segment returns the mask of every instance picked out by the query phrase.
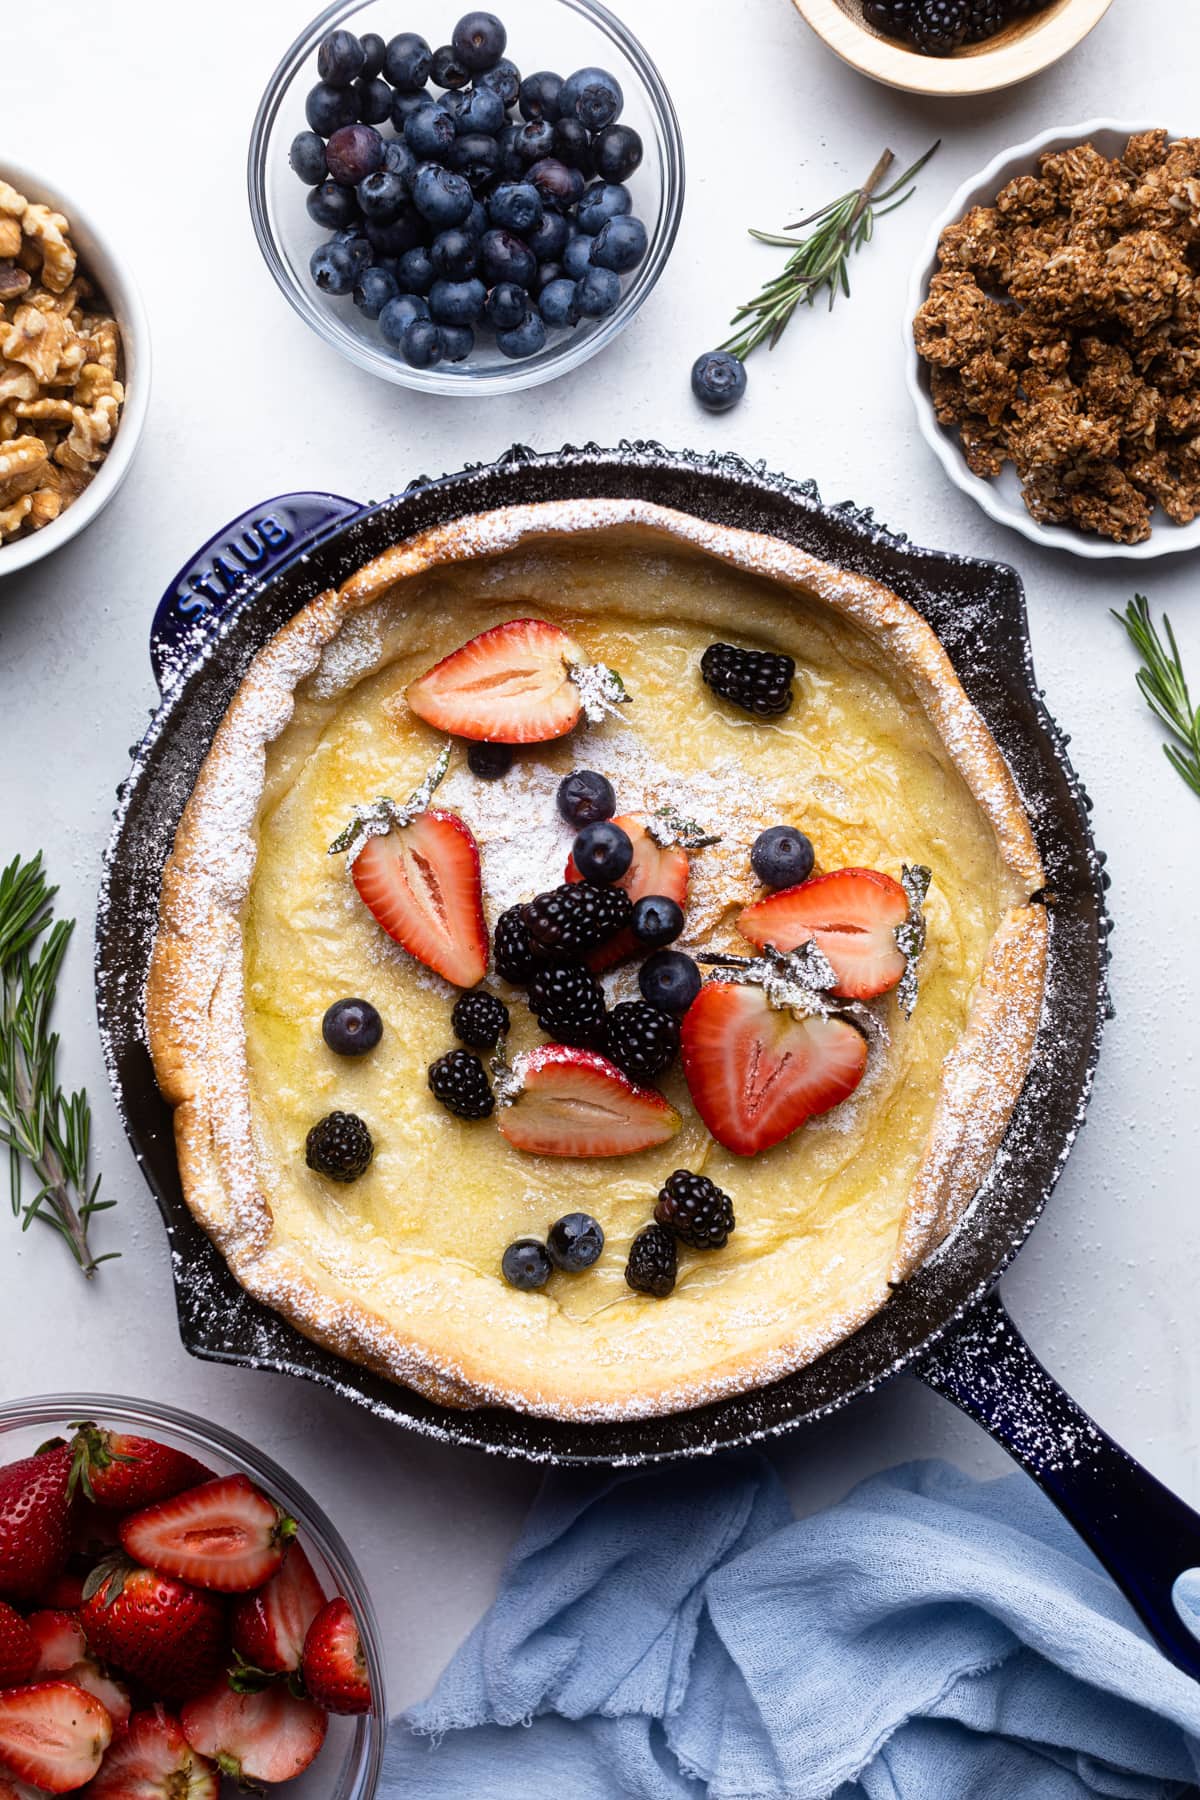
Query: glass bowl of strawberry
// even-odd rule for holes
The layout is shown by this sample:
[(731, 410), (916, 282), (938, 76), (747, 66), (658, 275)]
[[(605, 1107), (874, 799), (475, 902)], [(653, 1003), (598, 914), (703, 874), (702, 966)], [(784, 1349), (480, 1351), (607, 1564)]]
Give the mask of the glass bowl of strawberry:
[(218, 1799), (241, 1784), (306, 1800), (369, 1800), (379, 1784), (386, 1720), (380, 1640), (374, 1612), (355, 1563), (331, 1522), (283, 1469), (222, 1428), (157, 1403), (90, 1395), (37, 1397), (0, 1406), (0, 1800), (85, 1791), (89, 1800)]

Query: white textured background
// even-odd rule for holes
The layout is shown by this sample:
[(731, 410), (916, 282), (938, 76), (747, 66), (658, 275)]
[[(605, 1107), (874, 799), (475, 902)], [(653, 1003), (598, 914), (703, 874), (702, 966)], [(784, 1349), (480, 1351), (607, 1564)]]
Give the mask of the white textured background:
[[(727, 447), (819, 482), (827, 500), (855, 499), (919, 542), (1015, 561), (1028, 589), (1039, 675), (1095, 803), (1095, 835), (1112, 859), (1117, 1019), (1109, 1028), (1090, 1120), (1045, 1219), (1004, 1286), (1012, 1311), (1048, 1364), (1127, 1446), (1198, 1504), (1196, 1259), (1200, 1246), (1200, 931), (1200, 803), (1166, 767), (1155, 727), (1134, 693), (1134, 660), (1109, 612), (1140, 586), (1171, 612), (1200, 690), (1200, 593), (1194, 556), (1140, 568), (1044, 554), (990, 522), (948, 483), (918, 438), (902, 379), (899, 340), (910, 263), (955, 186), (1001, 148), (1044, 128), (1108, 112), (1199, 132), (1200, 9), (1174, 0), (1119, 0), (1084, 46), (1058, 68), (1014, 91), (958, 104), (934, 104), (872, 86), (833, 60), (784, 0), (613, 0), (658, 61), (680, 113), (688, 157), (688, 204), (674, 260), (637, 322), (610, 351), (570, 378), (518, 397), (473, 404), (420, 400), (356, 372), (313, 339), (274, 289), (253, 242), (242, 181), (246, 139), (259, 90), (306, 15), (304, 0), (211, 0), (202, 11), (135, 0), (57, 0), (11, 18), (0, 57), (0, 149), (78, 193), (131, 249), (151, 316), (157, 369), (147, 436), (126, 488), (94, 527), (50, 561), (0, 586), (0, 855), (43, 848), (80, 932), (63, 981), (64, 1074), (92, 1092), (105, 1193), (121, 1203), (97, 1228), (97, 1245), (124, 1253), (87, 1289), (45, 1232), (21, 1240), (0, 1195), (0, 1394), (93, 1386), (166, 1399), (221, 1420), (288, 1464), (333, 1515), (364, 1564), (388, 1631), (393, 1700), (421, 1695), (487, 1601), (537, 1479), (524, 1468), (423, 1443), (303, 1384), (191, 1362), (178, 1344), (164, 1236), (110, 1104), (95, 1029), (88, 942), (114, 789), (155, 697), (146, 652), (147, 625), (163, 584), (211, 531), (257, 499), (310, 484), (369, 499), (524, 441), (535, 446), (651, 435), (672, 446)], [(774, 229), (863, 177), (886, 141), (907, 161), (940, 132), (945, 143), (907, 209), (888, 220), (855, 271), (855, 294), (830, 316), (801, 314), (773, 358), (757, 355), (742, 409), (713, 421), (690, 401), (687, 368), (776, 262), (744, 235), (750, 224)], [(983, 1435), (914, 1383), (903, 1380), (844, 1417), (772, 1450), (803, 1508), (836, 1495), (867, 1470), (908, 1456), (941, 1453), (980, 1473), (1004, 1466)], [(395, 28), (427, 27), (428, 11), (398, 6)]]

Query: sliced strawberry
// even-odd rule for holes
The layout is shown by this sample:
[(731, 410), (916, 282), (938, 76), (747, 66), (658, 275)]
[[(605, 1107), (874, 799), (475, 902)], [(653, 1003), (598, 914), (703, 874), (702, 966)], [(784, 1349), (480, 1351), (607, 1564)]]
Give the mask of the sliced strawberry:
[(99, 1566), (92, 1576), (81, 1619), (92, 1651), (154, 1692), (169, 1699), (184, 1699), (209, 1687), (223, 1671), (228, 1655), (225, 1609), (220, 1598), (117, 1558)]
[(39, 1650), (38, 1640), (27, 1622), (11, 1607), (0, 1600), (0, 1688), (21, 1684), (33, 1675), (38, 1666)]
[(322, 1587), (301, 1545), (293, 1540), (278, 1571), (261, 1588), (238, 1599), (233, 1609), (231, 1622), (234, 1648), (247, 1664), (270, 1675), (294, 1672), (300, 1666), (308, 1629), (326, 1602)]
[(62, 1679), (73, 1683), (99, 1700), (109, 1714), (113, 1724), (115, 1741), (123, 1735), (131, 1713), (131, 1701), (128, 1689), (120, 1682), (106, 1673), (96, 1661), (89, 1656), (62, 1673)]
[(242, 1783), (286, 1781), (301, 1773), (314, 1759), (322, 1746), (327, 1728), (326, 1713), (311, 1700), (296, 1697), (285, 1683), (276, 1683), (254, 1693), (236, 1693), (224, 1681), (182, 1709), (181, 1724), (188, 1741), (195, 1750), (214, 1761), (223, 1773)]
[(745, 908), (737, 920), (738, 929), (754, 946), (770, 945), (787, 952), (814, 938), (838, 977), (837, 996), (866, 1000), (896, 987), (907, 964), (894, 933), (908, 918), (909, 903), (903, 887), (891, 877), (876, 870), (848, 868), (821, 875), (792, 888), (780, 890)]
[(71, 1513), (70, 1478), (73, 1457), (68, 1445), (56, 1444), (28, 1458), (0, 1468), (0, 1593), (11, 1598), (32, 1600), (63, 1570), (69, 1549)]
[(95, 1774), (112, 1737), (112, 1720), (103, 1705), (89, 1693), (67, 1681), (51, 1681), (0, 1693), (0, 1759), (13, 1774), (54, 1795), (81, 1788)]
[(521, 1092), (515, 1101), (500, 1111), (499, 1128), (508, 1141), (521, 1150), (537, 1154), (568, 1157), (598, 1157), (628, 1154), (665, 1142), (680, 1129), (681, 1117), (657, 1092), (634, 1085), (612, 1062), (592, 1051), (550, 1044), (540, 1046), (519, 1060)]
[(303, 1659), (304, 1684), (311, 1698), (330, 1712), (341, 1715), (353, 1715), (371, 1712), (372, 1702), (368, 1673), (357, 1623), (348, 1601), (339, 1595), (326, 1604), (311, 1624), (304, 1646)]
[(276, 1572), (297, 1526), (243, 1474), (214, 1480), (126, 1518), (120, 1525), (121, 1541), (128, 1555), (158, 1572), (202, 1588), (228, 1593), (245, 1592), (262, 1585)]
[(134, 1716), (124, 1737), (110, 1748), (88, 1793), (88, 1800), (218, 1800), (221, 1776), (215, 1764), (192, 1748), (179, 1721), (161, 1706)]
[(835, 1107), (856, 1088), (864, 1073), (868, 1046), (862, 1034), (844, 1018), (817, 1016), (798, 1019), (788, 1010), (773, 1008), (760, 987), (709, 981), (684, 1016), (681, 1035), (684, 1072), (694, 1104), (713, 1138), (739, 1155), (750, 1156), (786, 1138), (811, 1117)]
[[(615, 885), (625, 890), (633, 902), (647, 896), (671, 897), (686, 911), (689, 871), (689, 860), (686, 850), (678, 846), (660, 846), (641, 822), (627, 816), (617, 816), (612, 822), (626, 832), (633, 844), (633, 860), (625, 874)], [(593, 972), (600, 972), (638, 954), (640, 947), (631, 929), (627, 928), (588, 955), (586, 960)], [(582, 880), (572, 857), (568, 857), (564, 878), (569, 884)]]
[(409, 825), (369, 838), (355, 859), (352, 871), (358, 893), (383, 929), (415, 957), (456, 985), (467, 989), (478, 984), (486, 974), (489, 942), (483, 910), (479, 850), (473, 834), (457, 814), (431, 809), (417, 816)]
[(86, 1656), (88, 1647), (84, 1630), (78, 1617), (72, 1613), (57, 1609), (43, 1609), (29, 1615), (27, 1623), (36, 1643), (38, 1656), (34, 1673), (41, 1676), (62, 1672)]
[(563, 630), (542, 620), (520, 619), (486, 630), (437, 664), (405, 690), (411, 711), (434, 727), (460, 737), (514, 744), (548, 741), (566, 735), (578, 721), (582, 709), (579, 689), (569, 676), (568, 668), (584, 663), (583, 654)]
[(72, 1479), (86, 1498), (105, 1508), (125, 1510), (149, 1506), (211, 1479), (213, 1473), (191, 1455), (148, 1438), (108, 1431), (89, 1421), (77, 1424), (71, 1446), (74, 1459)]

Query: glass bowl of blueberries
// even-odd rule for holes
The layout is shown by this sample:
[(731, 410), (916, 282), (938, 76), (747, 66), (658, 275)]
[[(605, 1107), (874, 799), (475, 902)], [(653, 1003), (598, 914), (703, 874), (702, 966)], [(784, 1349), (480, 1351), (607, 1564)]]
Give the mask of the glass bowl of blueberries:
[(290, 303), (318, 335), (359, 366), (402, 385), (433, 392), (477, 395), (537, 385), (576, 367), (609, 343), (635, 315), (657, 281), (675, 241), (685, 188), (679, 125), (661, 76), (636, 38), (597, 0), (505, 0), (505, 16), (425, 0), (411, 30), (391, 0), (336, 0), (294, 41), (271, 78), (254, 122), (248, 170), (252, 219), (267, 266)]

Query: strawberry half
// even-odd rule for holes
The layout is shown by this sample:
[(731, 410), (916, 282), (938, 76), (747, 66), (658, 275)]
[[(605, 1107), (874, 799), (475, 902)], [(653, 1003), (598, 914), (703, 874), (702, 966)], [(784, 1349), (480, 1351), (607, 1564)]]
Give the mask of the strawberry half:
[(107, 1662), (167, 1699), (182, 1699), (206, 1689), (223, 1671), (228, 1655), (224, 1606), (218, 1596), (203, 1592), (148, 1569), (131, 1566), (120, 1556), (98, 1566), (89, 1579), (82, 1620), (91, 1649)]
[(203, 1756), (211, 1758), (222, 1772), (243, 1784), (286, 1781), (301, 1773), (314, 1759), (322, 1746), (327, 1728), (326, 1713), (312, 1701), (294, 1696), (286, 1684), (277, 1683), (253, 1694), (236, 1692), (223, 1682), (181, 1709), (181, 1724), (189, 1744)]
[(906, 958), (896, 941), (895, 931), (909, 918), (909, 901), (903, 887), (889, 875), (870, 869), (848, 868), (821, 875), (794, 887), (778, 891), (744, 909), (736, 922), (740, 933), (756, 946), (772, 945), (780, 951), (790, 951), (813, 938), (838, 977), (837, 996), (866, 1001), (895, 987), (905, 972)]
[(489, 941), (483, 910), (479, 850), (474, 836), (460, 817), (447, 811), (431, 810), (420, 813), (408, 824), (368, 839), (353, 861), (352, 876), (359, 895), (385, 932), (414, 956), (455, 985), (471, 989), (486, 975)]
[(240, 1598), (234, 1606), (231, 1622), (234, 1647), (244, 1662), (267, 1674), (287, 1674), (299, 1668), (309, 1627), (325, 1604), (323, 1589), (302, 1546), (294, 1540), (288, 1547), (279, 1570), (261, 1588)]
[[(664, 896), (674, 900), (686, 911), (689, 871), (689, 860), (686, 850), (676, 845), (660, 846), (641, 822), (627, 816), (618, 816), (611, 822), (627, 833), (633, 846), (633, 858), (628, 870), (615, 885), (626, 891), (633, 902), (647, 896)], [(626, 928), (588, 955), (586, 961), (593, 972), (600, 972), (639, 953), (640, 946), (631, 929)], [(569, 856), (564, 877), (569, 884), (582, 880), (573, 858)]]
[(0, 1594), (14, 1598), (32, 1600), (63, 1570), (69, 1549), (71, 1513), (70, 1479), (73, 1454), (66, 1444), (58, 1444), (0, 1469)]
[(811, 1118), (838, 1105), (857, 1087), (866, 1067), (868, 1047), (863, 1035), (849, 1022), (836, 1016), (795, 1017), (791, 1010), (774, 1008), (759, 987), (717, 981), (706, 983), (684, 1017), (680, 1039), (684, 1072), (696, 1110), (715, 1139), (734, 1153), (748, 1157), (784, 1139)]
[(438, 663), (406, 689), (406, 699), (413, 713), (438, 729), (466, 739), (518, 744), (548, 741), (562, 737), (574, 727), (585, 708), (580, 687), (573, 674), (583, 670), (586, 661), (578, 646), (558, 627), (537, 619), (518, 619), (487, 630)]
[(212, 1471), (188, 1454), (148, 1438), (111, 1432), (89, 1421), (75, 1425), (71, 1448), (73, 1453), (72, 1486), (77, 1486), (86, 1498), (105, 1508), (124, 1510), (145, 1507), (212, 1479)]
[(120, 1540), (129, 1556), (160, 1573), (201, 1588), (227, 1593), (245, 1592), (263, 1585), (278, 1569), (297, 1526), (243, 1474), (211, 1481), (121, 1521)]
[(221, 1778), (215, 1764), (194, 1750), (185, 1736), (180, 1722), (159, 1705), (152, 1710), (135, 1715), (124, 1738), (109, 1750), (88, 1793), (88, 1800), (218, 1800)]
[(123, 1735), (131, 1713), (130, 1695), (124, 1685), (103, 1671), (99, 1664), (89, 1657), (78, 1662), (62, 1673), (62, 1679), (72, 1683), (99, 1700), (109, 1714), (114, 1727), (114, 1742)]
[(105, 1708), (91, 1695), (66, 1681), (56, 1681), (0, 1692), (0, 1761), (17, 1776), (54, 1795), (81, 1788), (97, 1772), (112, 1735), (112, 1722)]
[(11, 1607), (0, 1600), (0, 1688), (22, 1684), (33, 1675), (38, 1666), (39, 1648), (37, 1638), (26, 1621)]
[(310, 1697), (329, 1712), (341, 1715), (353, 1715), (371, 1712), (372, 1703), (369, 1679), (359, 1631), (350, 1604), (339, 1595), (325, 1605), (310, 1626), (303, 1650), (303, 1673), (305, 1687)]
[(41, 1676), (64, 1671), (86, 1656), (88, 1646), (83, 1628), (76, 1614), (57, 1609), (43, 1609), (29, 1615), (27, 1623), (38, 1650), (34, 1673)]
[(500, 1110), (499, 1130), (514, 1147), (535, 1154), (566, 1157), (605, 1157), (633, 1153), (668, 1141), (681, 1127), (680, 1115), (657, 1092), (634, 1085), (612, 1062), (592, 1051), (550, 1044), (539, 1047), (519, 1059), (515, 1073), (520, 1086), (514, 1100)]

